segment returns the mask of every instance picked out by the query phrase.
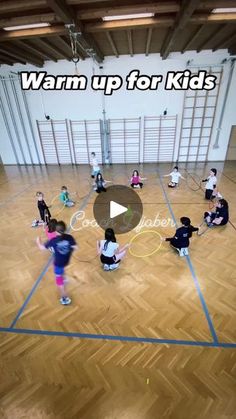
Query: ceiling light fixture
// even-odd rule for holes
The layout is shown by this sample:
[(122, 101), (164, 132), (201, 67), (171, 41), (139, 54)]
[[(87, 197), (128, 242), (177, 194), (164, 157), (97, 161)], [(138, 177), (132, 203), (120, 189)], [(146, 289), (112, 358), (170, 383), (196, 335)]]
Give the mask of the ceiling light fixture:
[(236, 13), (236, 8), (216, 8), (214, 9), (213, 9), (211, 13)]
[(16, 26), (4, 27), (3, 29), (6, 31), (20, 30), (29, 29), (37, 28), (46, 27), (50, 26), (50, 23), (42, 22), (43, 23), (28, 24)]
[(142, 18), (153, 17), (154, 15), (154, 13), (138, 13), (134, 14), (121, 15), (113, 16), (106, 16), (102, 18), (104, 20), (102, 21), (107, 21), (122, 20), (129, 19)]

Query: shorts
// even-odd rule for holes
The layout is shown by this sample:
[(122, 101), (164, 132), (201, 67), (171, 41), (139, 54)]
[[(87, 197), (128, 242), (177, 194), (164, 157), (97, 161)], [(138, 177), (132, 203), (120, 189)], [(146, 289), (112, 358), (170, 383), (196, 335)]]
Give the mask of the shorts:
[(67, 200), (69, 201), (67, 201), (63, 204), (67, 207), (71, 207), (75, 205), (73, 201)]
[(116, 260), (116, 257), (115, 256), (111, 257), (108, 257), (102, 254), (101, 253), (100, 259), (102, 263), (102, 264), (113, 265), (115, 263), (119, 263), (120, 261), (121, 260)]
[(64, 267), (62, 267), (54, 266), (55, 279), (57, 287), (58, 286), (63, 286), (64, 284)]
[(213, 190), (209, 189), (206, 189), (205, 192), (205, 199), (210, 200), (211, 200), (212, 196)]
[(177, 187), (178, 185), (178, 183), (171, 181), (170, 181), (168, 185), (168, 187), (173, 188)]

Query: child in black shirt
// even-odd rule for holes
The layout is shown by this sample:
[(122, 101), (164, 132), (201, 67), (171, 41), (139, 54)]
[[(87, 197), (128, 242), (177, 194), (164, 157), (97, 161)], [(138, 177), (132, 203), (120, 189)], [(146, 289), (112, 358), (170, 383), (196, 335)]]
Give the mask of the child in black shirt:
[(214, 212), (205, 212), (204, 215), (204, 219), (208, 226), (210, 227), (214, 226), (225, 225), (228, 223), (229, 219), (229, 214), (228, 203), (225, 199), (221, 199), (217, 202), (216, 207), (216, 211)]
[(38, 221), (37, 219), (32, 222), (32, 227), (37, 227), (45, 223), (48, 225), (49, 222), (51, 217), (51, 214), (47, 205), (44, 200), (44, 196), (42, 192), (37, 192), (36, 194), (37, 200), (37, 204), (40, 216), (40, 218)]
[(98, 193), (105, 192), (108, 190), (105, 188), (106, 184), (107, 183), (111, 183), (113, 182), (103, 179), (103, 177), (101, 173), (98, 173), (96, 176), (95, 182), (94, 185), (94, 190)]
[(191, 220), (187, 217), (181, 217), (180, 219), (182, 226), (178, 228), (177, 229), (175, 234), (174, 237), (168, 238), (164, 238), (165, 241), (169, 241), (171, 245), (181, 253), (181, 249), (185, 249), (189, 247), (189, 238), (193, 237), (192, 236), (192, 233), (199, 230), (199, 228), (191, 226)]
[(37, 192), (36, 195), (38, 199), (38, 207), (40, 215), (40, 219), (45, 223), (46, 221), (47, 225), (49, 221), (51, 217), (51, 215), (49, 209), (49, 208), (45, 202), (44, 200), (44, 196), (42, 192)]

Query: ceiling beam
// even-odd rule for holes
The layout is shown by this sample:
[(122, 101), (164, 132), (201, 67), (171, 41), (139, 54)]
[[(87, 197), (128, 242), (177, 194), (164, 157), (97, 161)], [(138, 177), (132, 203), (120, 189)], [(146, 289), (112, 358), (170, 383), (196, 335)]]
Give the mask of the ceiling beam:
[(116, 46), (114, 42), (110, 33), (111, 32), (106, 32), (106, 35), (109, 42), (113, 51), (114, 55), (118, 58), (119, 56)]
[(198, 28), (193, 36), (193, 37), (190, 38), (184, 46), (181, 52), (182, 53), (184, 53), (188, 48), (189, 50), (190, 45), (196, 40), (203, 31), (205, 28), (205, 26), (203, 25)]
[(229, 48), (229, 51), (230, 55), (236, 55), (236, 44), (235, 44)]
[(0, 42), (5, 41), (19, 39), (26, 39), (31, 38), (46, 37), (65, 34), (66, 32), (64, 25), (55, 25), (57, 26), (38, 28), (20, 30), (8, 31), (0, 33)]
[(235, 40), (236, 42), (236, 34), (235, 32), (229, 36), (226, 37), (219, 42), (218, 43), (218, 44), (214, 46), (213, 51), (216, 51), (218, 49), (228, 48)]
[(170, 17), (160, 17), (156, 18), (151, 18), (126, 19), (117, 21), (108, 21), (104, 22), (90, 23), (85, 25), (85, 31), (89, 33), (93, 33), (107, 31), (130, 29), (135, 29), (149, 27), (158, 27), (156, 26), (162, 27), (171, 26), (174, 22), (174, 18)]
[[(64, 57), (64, 55), (62, 51), (58, 48), (50, 43), (49, 42), (48, 40), (38, 39), (37, 40), (37, 45), (40, 44), (38, 45), (46, 51), (50, 53), (49, 54), (58, 60), (58, 59), (62, 59), (61, 57)], [(58, 58), (58, 54), (59, 56), (60, 58)]]
[(64, 41), (61, 37), (54, 37), (53, 39), (52, 37), (53, 43), (54, 45), (59, 48), (59, 49), (65, 57), (69, 60), (73, 59), (72, 58), (72, 52), (71, 48), (68, 43)]
[(67, 49), (65, 52), (65, 48), (61, 46), (55, 44), (54, 39), (55, 41), (55, 38), (51, 38), (51, 40), (46, 42), (47, 44), (48, 49), (51, 49), (52, 53), (53, 51), (57, 54), (63, 58), (67, 58), (67, 59), (71, 60), (72, 56), (72, 54), (68, 54), (68, 53)]
[(14, 42), (14, 46), (19, 47), (22, 49), (30, 52), (44, 60), (48, 60), (49, 57), (44, 53), (37, 48), (33, 47), (26, 42), (28, 41), (20, 40), (15, 40)]
[(85, 45), (85, 50), (94, 50), (94, 57), (98, 62), (102, 62), (104, 58), (102, 53), (98, 48), (95, 42), (91, 37), (84, 33), (84, 29), (83, 24), (70, 6), (63, 0), (46, 0), (48, 5), (60, 18), (65, 24), (75, 24), (75, 32), (80, 32), (80, 40), (82, 45), (86, 44)]
[(43, 61), (34, 56), (27, 54), (23, 51), (18, 48), (17, 49), (12, 45), (8, 44), (4, 44), (4, 46), (6, 49), (3, 48), (3, 44), (0, 48), (0, 52), (10, 56), (11, 57), (16, 60), (21, 60), (21, 62), (26, 62), (34, 65), (38, 67), (42, 67), (43, 65)]
[(216, 41), (220, 39), (221, 38), (222, 40), (222, 31), (223, 33), (228, 25), (226, 24), (221, 27), (222, 28), (217, 28), (211, 35), (198, 46), (196, 51), (199, 52), (206, 47), (208, 43), (212, 40)]
[(128, 41), (129, 51), (131, 58), (134, 55), (133, 48), (132, 30), (130, 29), (129, 29), (125, 32), (127, 32), (127, 37)]
[(200, 1), (201, 0), (186, 0), (182, 2), (182, 4), (181, 8), (176, 18), (176, 20), (173, 26), (168, 33), (166, 38), (162, 46), (161, 51), (161, 55), (163, 59), (166, 59), (179, 33), (186, 25), (189, 21), (190, 18), (198, 6)]
[(58, 17), (60, 17), (61, 21), (68, 24), (71, 23), (75, 23), (76, 19), (76, 17), (71, 7), (63, 0), (46, 0), (47, 5), (51, 8)]
[(28, 15), (21, 16), (17, 16), (5, 18), (0, 18), (0, 28), (29, 24), (42, 23), (58, 23), (59, 20), (55, 13), (49, 13), (45, 14), (38, 14), (27, 16)]
[[(84, 24), (84, 30), (88, 33), (95, 33), (100, 32), (121, 30), (136, 29), (162, 27), (170, 27), (174, 25), (175, 21), (174, 17), (161, 16), (156, 18), (155, 17), (149, 18), (127, 19), (116, 21), (111, 21), (97, 22)], [(228, 23), (236, 23), (236, 13), (221, 13), (217, 18), (213, 14), (209, 16), (205, 14), (200, 14), (192, 16), (187, 23), (192, 24), (198, 25), (207, 23), (212, 24), (217, 24), (224, 23), (228, 20)]]
[(200, 24), (202, 23), (217, 24), (229, 22), (227, 23), (232, 23), (236, 22), (236, 13), (217, 13), (215, 14), (206, 15), (202, 14), (196, 14), (190, 19), (190, 23), (196, 23)]
[(235, 0), (201, 0), (199, 5), (199, 9), (203, 10), (206, 9), (223, 8), (231, 8), (235, 7)]
[[(9, 65), (13, 65), (15, 63), (15, 59), (14, 59), (10, 57), (8, 56), (10, 55), (5, 55), (4, 53), (0, 53), (0, 59), (1, 63)], [(20, 63), (25, 64), (25, 62), (21, 61), (19, 61)]]
[(108, 16), (112, 16), (129, 14), (136, 13), (152, 13), (156, 14), (167, 13), (174, 13), (178, 12), (180, 8), (179, 4), (175, 1), (166, 1), (162, 3), (156, 3), (152, 2), (143, 4), (133, 4), (129, 5), (113, 6), (115, 7), (110, 6), (99, 8), (83, 9), (78, 12), (80, 19), (88, 20), (91, 19), (97, 19)]
[[(101, 3), (101, 0), (72, 0), (67, 0), (68, 4), (75, 5), (86, 4), (86, 5), (90, 3)], [(103, 3), (112, 1), (110, 0), (102, 0), (103, 2)]]
[(41, 52), (43, 54), (47, 56), (47, 58), (45, 59), (50, 60), (56, 62), (57, 62), (57, 58), (49, 52), (47, 51), (49, 50), (45, 50), (45, 42), (41, 39), (34, 39), (29, 41), (31, 46), (34, 46), (32, 47), (37, 49), (36, 50)]
[(104, 60), (104, 56), (102, 52), (98, 46), (97, 45), (92, 35), (88, 33), (84, 32), (83, 31), (82, 36), (83, 38), (88, 45), (89, 46), (94, 50), (96, 54), (96, 58), (99, 63), (100, 63)]
[(154, 29), (150, 28), (148, 30), (147, 38), (146, 43), (145, 54), (147, 57), (149, 53), (150, 45), (152, 36), (152, 32), (153, 30)]
[(45, 0), (20, 0), (22, 1), (16, 0), (4, 0), (0, 2), (0, 14), (4, 14), (17, 12), (17, 13), (21, 12), (35, 9), (39, 9), (45, 7)]
[[(79, 45), (78, 43), (77, 46), (77, 52), (79, 56), (80, 59), (83, 60), (86, 58), (87, 58), (87, 54), (85, 52)], [(69, 37), (67, 40), (67, 37), (64, 37), (64, 40), (61, 36), (60, 39), (65, 42), (65, 44), (69, 47), (71, 55), (72, 58), (72, 51), (70, 42)]]

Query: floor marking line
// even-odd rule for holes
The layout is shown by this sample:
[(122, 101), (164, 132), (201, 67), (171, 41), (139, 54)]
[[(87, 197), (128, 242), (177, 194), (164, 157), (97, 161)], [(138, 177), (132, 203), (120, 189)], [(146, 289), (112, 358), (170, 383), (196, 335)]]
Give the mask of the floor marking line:
[(236, 343), (215, 342), (201, 341), (191, 341), (179, 339), (169, 339), (153, 338), (130, 336), (98, 334), (94, 334), (74, 332), (54, 331), (46, 330), (10, 328), (4, 327), (0, 327), (0, 332), (3, 333), (26, 334), (27, 335), (38, 335), (49, 336), (66, 337), (84, 339), (103, 340), (116, 341), (133, 342), (142, 343), (161, 344), (172, 345), (193, 346), (202, 347), (225, 348), (236, 348)]
[[(208, 324), (214, 343), (218, 343), (218, 338), (214, 327), (213, 322), (209, 313), (208, 308), (201, 290), (200, 285), (196, 276), (190, 256), (188, 255), (186, 258), (195, 286), (199, 296), (204, 313), (207, 320)], [(171, 214), (173, 220), (177, 228), (177, 222), (170, 203), (161, 178), (159, 171), (157, 169), (158, 173), (161, 187), (166, 200), (166, 203)]]
[(23, 304), (19, 310), (17, 314), (12, 322), (10, 326), (10, 328), (14, 328), (14, 327), (24, 310), (34, 293), (37, 288), (43, 277), (47, 271), (52, 261), (53, 257), (54, 256), (50, 256), (50, 257), (46, 264), (44, 268), (38, 277), (32, 288)]

